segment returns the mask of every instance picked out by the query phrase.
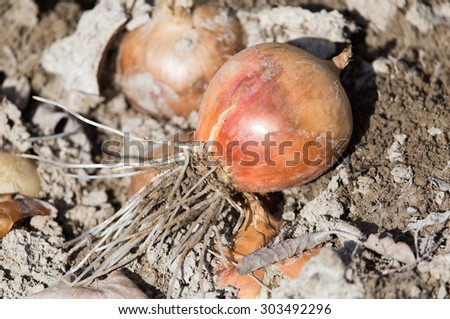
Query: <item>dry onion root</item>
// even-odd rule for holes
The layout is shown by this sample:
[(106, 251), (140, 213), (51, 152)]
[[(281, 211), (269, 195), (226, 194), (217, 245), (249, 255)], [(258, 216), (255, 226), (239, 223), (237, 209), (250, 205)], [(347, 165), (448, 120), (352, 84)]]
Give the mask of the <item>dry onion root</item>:
[[(93, 238), (98, 238), (96, 244), (77, 267), (70, 271), (75, 274), (81, 267), (85, 267), (73, 284), (78, 285), (88, 284), (94, 279), (126, 264), (137, 257), (146, 254), (150, 257), (156, 257), (164, 241), (178, 232), (183, 234), (180, 240), (183, 244), (172, 248), (171, 260), (179, 258), (173, 275), (168, 294), (170, 296), (178, 273), (188, 253), (198, 244), (203, 241), (202, 256), (197, 256), (204, 261), (207, 250), (214, 248), (214, 244), (209, 241), (213, 231), (218, 225), (228, 233), (233, 233), (232, 227), (238, 224), (240, 207), (234, 199), (236, 192), (219, 182), (216, 174), (217, 166), (208, 166), (194, 151), (185, 149), (183, 163), (173, 163), (164, 167), (163, 171), (153, 177), (148, 184), (138, 191), (116, 214), (74, 241), (73, 251), (83, 248)], [(129, 252), (138, 247), (134, 253)]]
[[(242, 51), (227, 62), (219, 71), (210, 84), (202, 104), (199, 127), (195, 135), (200, 143), (193, 145), (177, 145), (182, 151), (166, 161), (153, 160), (143, 166), (159, 172), (141, 189), (113, 216), (70, 243), (74, 245), (72, 251), (81, 250), (89, 243), (94, 246), (79, 264), (68, 273), (78, 275), (73, 285), (89, 284), (94, 279), (126, 264), (141, 255), (157, 256), (169, 237), (179, 236), (180, 245), (172, 247), (172, 260), (179, 258), (167, 294), (171, 298), (177, 276), (188, 253), (200, 244), (198, 273), (202, 273), (207, 251), (214, 251), (216, 243), (210, 237), (218, 228), (227, 239), (240, 227), (244, 218), (242, 204), (248, 207), (257, 200), (251, 192), (268, 192), (306, 183), (329, 169), (343, 152), (352, 131), (351, 111), (347, 96), (339, 81), (339, 73), (347, 64), (351, 56), (351, 49), (346, 49), (332, 61), (323, 61), (301, 50), (286, 44), (262, 44)], [(266, 154), (264, 148), (257, 147), (253, 150), (262, 156), (255, 166), (240, 166), (239, 161), (248, 160), (248, 156), (241, 147), (220, 155), (209, 143), (212, 139), (226, 148), (232, 141), (263, 141), (267, 132), (274, 133), (277, 141), (290, 140), (294, 143), (290, 151), (282, 153), (276, 148), (274, 154)], [(293, 154), (312, 141), (315, 147), (313, 153), (316, 166), (303, 163), (288, 168), (286, 162)], [(74, 114), (80, 119), (123, 136), (124, 133), (93, 122)], [(270, 155), (277, 163), (274, 167), (265, 161)], [(39, 99), (59, 106), (56, 102)], [(130, 137), (135, 140), (146, 141), (137, 137)], [(300, 153), (304, 161), (307, 154)], [(330, 130), (331, 136), (325, 135)]]

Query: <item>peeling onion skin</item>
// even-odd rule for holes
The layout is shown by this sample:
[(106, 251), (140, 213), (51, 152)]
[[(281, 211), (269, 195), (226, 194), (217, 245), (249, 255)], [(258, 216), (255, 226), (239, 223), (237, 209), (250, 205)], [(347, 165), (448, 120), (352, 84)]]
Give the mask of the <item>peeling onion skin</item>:
[[(203, 98), (200, 110), (199, 123), (196, 133), (196, 140), (201, 142), (216, 141), (223, 149), (222, 154), (216, 153), (214, 159), (219, 160), (224, 173), (222, 178), (233, 185), (237, 190), (262, 193), (277, 191), (309, 182), (330, 169), (345, 149), (352, 132), (352, 115), (349, 100), (339, 80), (339, 73), (348, 63), (352, 53), (349, 47), (331, 61), (321, 60), (306, 52), (289, 44), (267, 43), (254, 46), (241, 51), (225, 63), (212, 80)], [(267, 133), (271, 134), (270, 140), (277, 144), (272, 147), (263, 147), (262, 142)], [(258, 146), (251, 146), (244, 150), (243, 145), (245, 141), (256, 141)], [(281, 147), (280, 143), (286, 141), (293, 144), (289, 147)], [(231, 143), (239, 143), (240, 147), (230, 148)], [(295, 152), (299, 152), (299, 160), (295, 161)], [(208, 151), (218, 151), (215, 146)]]
[(169, 118), (174, 115), (187, 116), (194, 110), (198, 110), (201, 98), (213, 76), (228, 58), (242, 48), (242, 32), (240, 24), (237, 19), (229, 10), (211, 2), (194, 7), (190, 13), (188, 9), (178, 7), (172, 8), (163, 3), (156, 7), (152, 21), (136, 28), (125, 35), (119, 47), (118, 62), (118, 80), (123, 91), (130, 101), (133, 107), (152, 116)]

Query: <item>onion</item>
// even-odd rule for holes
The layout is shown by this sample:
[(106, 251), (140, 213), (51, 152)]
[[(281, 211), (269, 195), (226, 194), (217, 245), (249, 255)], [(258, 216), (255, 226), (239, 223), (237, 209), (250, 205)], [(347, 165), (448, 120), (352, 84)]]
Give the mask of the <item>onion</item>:
[(5, 194), (14, 194), (18, 193), (25, 196), (32, 197), (38, 197), (41, 190), (41, 183), (35, 163), (28, 159), (18, 157), (12, 153), (8, 153), (0, 152), (0, 195)]
[(191, 111), (198, 109), (201, 98), (209, 82), (220, 67), (230, 56), (237, 52), (241, 45), (241, 27), (236, 17), (228, 10), (215, 3), (209, 3), (193, 6), (191, 10), (180, 5), (171, 6), (162, 0), (156, 7), (153, 19), (149, 22), (127, 33), (120, 44), (118, 60), (118, 78), (123, 91), (135, 108), (157, 117), (170, 117), (175, 114), (187, 117)]
[(221, 178), (237, 190), (245, 192), (272, 192), (311, 181), (329, 169), (336, 161), (346, 147), (352, 131), (352, 115), (349, 100), (339, 80), (340, 71), (347, 65), (351, 56), (349, 47), (331, 61), (321, 60), (306, 52), (289, 44), (268, 43), (254, 46), (240, 52), (226, 62), (212, 80), (203, 98), (200, 110), (199, 125), (196, 132), (196, 140), (207, 143), (207, 151), (213, 153), (213, 158), (220, 161), (223, 171)]

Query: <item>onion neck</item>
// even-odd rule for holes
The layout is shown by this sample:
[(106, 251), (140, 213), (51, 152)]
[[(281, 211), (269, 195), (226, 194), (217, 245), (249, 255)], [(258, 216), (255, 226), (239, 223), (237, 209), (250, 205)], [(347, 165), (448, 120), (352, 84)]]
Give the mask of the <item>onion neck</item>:
[(169, 9), (172, 13), (174, 16), (181, 17), (188, 15), (192, 15), (191, 14), (194, 8), (204, 1), (200, 0), (156, 0), (155, 7), (157, 11), (161, 10), (162, 9)]
[(332, 60), (336, 67), (342, 70), (343, 69), (347, 66), (352, 56), (352, 51), (351, 46), (349, 46), (343, 50), (340, 54), (332, 59)]
[(340, 54), (332, 58), (332, 59), (329, 64), (333, 72), (337, 75), (339, 75), (342, 70), (348, 65), (352, 57), (352, 48), (350, 44), (348, 47), (343, 50)]

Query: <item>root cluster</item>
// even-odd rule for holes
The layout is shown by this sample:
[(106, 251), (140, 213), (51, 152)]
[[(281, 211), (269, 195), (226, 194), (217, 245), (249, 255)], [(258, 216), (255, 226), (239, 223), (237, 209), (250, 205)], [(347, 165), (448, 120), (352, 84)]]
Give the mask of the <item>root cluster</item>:
[(202, 248), (198, 255), (198, 266), (200, 273), (205, 265), (206, 253), (215, 250), (214, 241), (209, 240), (214, 231), (219, 238), (218, 229), (230, 234), (239, 227), (243, 214), (242, 209), (234, 199), (235, 192), (218, 180), (217, 173), (221, 168), (203, 160), (191, 150), (184, 149), (180, 160), (170, 163), (158, 168), (158, 173), (142, 188), (127, 201), (124, 206), (111, 217), (81, 236), (68, 243), (73, 246), (71, 252), (78, 251), (88, 245), (92, 247), (79, 264), (68, 273), (78, 275), (72, 284), (77, 285), (89, 284), (96, 278), (123, 266), (138, 257), (144, 255), (152, 261), (158, 256), (165, 241), (181, 231), (183, 234), (178, 244), (172, 248), (170, 262), (174, 261), (178, 258), (167, 295), (171, 296), (176, 279), (188, 253), (198, 244), (202, 243)]

